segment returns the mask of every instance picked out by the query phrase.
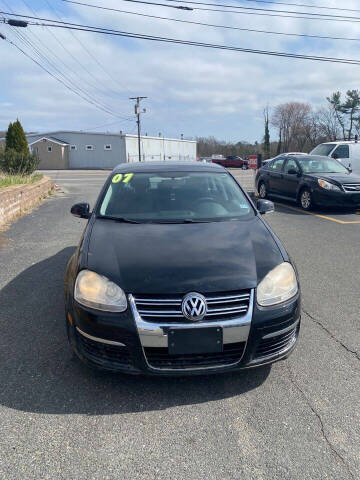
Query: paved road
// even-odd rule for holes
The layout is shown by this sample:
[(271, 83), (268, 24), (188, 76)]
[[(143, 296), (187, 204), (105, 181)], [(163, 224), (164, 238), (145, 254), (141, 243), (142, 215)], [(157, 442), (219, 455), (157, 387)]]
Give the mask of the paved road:
[[(233, 374), (187, 378), (149, 378), (93, 373), (73, 358), (67, 347), (63, 314), (63, 277), (66, 264), (78, 241), (85, 222), (68, 214), (71, 204), (85, 199), (93, 204), (107, 172), (52, 172), (62, 190), (0, 236), (0, 426), (0, 479), (83, 479), (202, 480), (274, 479), (289, 480), (358, 479), (360, 468), (360, 419), (359, 396), (360, 375), (359, 282), (360, 278), (359, 245), (360, 224), (341, 223), (281, 206), (267, 220), (285, 244), (299, 269), (303, 292), (303, 321), (300, 343), (291, 358), (274, 366)], [(333, 218), (344, 218), (337, 211)]]

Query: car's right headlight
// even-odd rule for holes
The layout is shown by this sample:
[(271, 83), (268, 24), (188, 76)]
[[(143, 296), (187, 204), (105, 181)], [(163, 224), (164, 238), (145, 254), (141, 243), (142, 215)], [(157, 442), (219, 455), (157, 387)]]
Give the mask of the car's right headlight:
[(83, 270), (79, 272), (75, 284), (74, 297), (77, 302), (88, 307), (104, 311), (119, 312), (124, 312), (127, 308), (127, 300), (124, 291), (116, 284), (105, 277), (89, 270)]
[(269, 272), (259, 284), (257, 288), (257, 303), (262, 306), (269, 306), (278, 304), (287, 301), (296, 295), (298, 291), (298, 283), (294, 269), (290, 263), (284, 262), (279, 265)]

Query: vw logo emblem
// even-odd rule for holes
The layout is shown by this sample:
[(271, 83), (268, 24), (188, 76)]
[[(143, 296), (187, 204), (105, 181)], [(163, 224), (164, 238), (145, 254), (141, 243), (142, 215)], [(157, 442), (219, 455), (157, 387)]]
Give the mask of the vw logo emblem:
[(204, 296), (198, 293), (188, 293), (184, 298), (182, 302), (182, 312), (184, 316), (188, 319), (192, 321), (199, 321), (203, 319), (207, 312), (207, 305), (206, 300)]

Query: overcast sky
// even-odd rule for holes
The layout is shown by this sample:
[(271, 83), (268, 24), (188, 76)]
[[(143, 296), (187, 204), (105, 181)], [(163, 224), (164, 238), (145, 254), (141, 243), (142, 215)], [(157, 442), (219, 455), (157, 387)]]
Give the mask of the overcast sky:
[[(143, 41), (102, 35), (33, 26), (20, 31), (51, 61), (50, 65), (41, 56), (41, 62), (58, 75), (64, 74), (69, 82), (126, 119), (133, 116), (133, 105), (127, 97), (140, 95), (149, 97), (142, 105), (148, 110), (143, 116), (143, 132), (152, 135), (178, 136), (182, 133), (187, 137), (212, 135), (220, 139), (234, 141), (261, 141), (263, 136), (263, 108), (292, 100), (305, 101), (317, 106), (325, 103), (325, 99), (332, 91), (359, 88), (360, 66), (322, 63)], [(11, 45), (0, 39), (0, 130), (6, 129), (9, 122), (19, 117), (27, 131), (48, 131), (62, 129), (105, 131), (135, 133), (137, 124), (132, 120), (118, 119), (90, 105), (68, 90)], [(1, 10), (43, 17), (68, 21), (132, 32), (250, 48), (336, 57), (360, 59), (360, 41), (348, 42), (262, 34), (192, 25), (88, 8), (65, 3), (60, 0), (0, 0)], [(183, 11), (170, 8), (149, 6), (117, 0), (78, 0), (88, 3), (154, 15), (254, 29), (303, 34), (360, 37), (358, 23), (311, 20), (201, 11)], [(293, 7), (232, 0), (223, 3), (274, 9), (325, 12), (304, 7)], [(0, 24), (0, 31), (36, 59), (36, 53), (9, 26)], [(338, 0), (283, 1), (331, 6), (339, 6)], [(344, 8), (360, 8), (358, 0), (345, 0), (340, 4)], [(360, 12), (345, 14), (360, 17)], [(327, 11), (335, 15), (342, 12)], [(218, 4), (224, 0), (213, 0)]]

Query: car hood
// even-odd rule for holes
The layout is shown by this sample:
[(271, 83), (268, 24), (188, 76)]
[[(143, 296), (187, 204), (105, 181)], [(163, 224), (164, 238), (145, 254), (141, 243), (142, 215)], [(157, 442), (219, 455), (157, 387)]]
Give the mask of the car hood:
[(360, 175), (354, 174), (349, 172), (348, 174), (340, 173), (325, 173), (321, 174), (321, 173), (317, 174), (313, 173), (314, 174), (310, 174), (311, 177), (324, 179), (327, 180), (334, 181), (341, 184), (354, 183), (360, 183)]
[(189, 224), (126, 224), (110, 220), (96, 219), (92, 229), (88, 250), (87, 268), (105, 276), (114, 281), (128, 293), (156, 294), (177, 293), (183, 294), (190, 291), (209, 292), (231, 291), (255, 287), (270, 270), (284, 261), (279, 248), (273, 237), (262, 221), (255, 216), (248, 219), (236, 221)]

